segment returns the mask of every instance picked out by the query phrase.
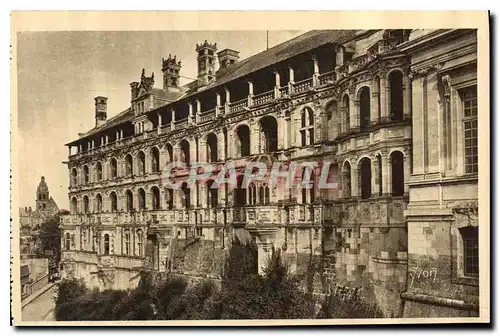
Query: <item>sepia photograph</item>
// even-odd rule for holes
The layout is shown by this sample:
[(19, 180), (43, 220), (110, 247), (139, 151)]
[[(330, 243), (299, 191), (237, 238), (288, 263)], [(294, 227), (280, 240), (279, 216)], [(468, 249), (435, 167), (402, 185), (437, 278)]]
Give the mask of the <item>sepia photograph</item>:
[[(248, 13), (240, 12), (164, 12), (152, 13), (46, 12), (13, 12), (12, 19), (12, 219), (12, 308), (14, 325), (245, 325), (344, 324), (467, 323), (490, 322), (489, 175), (489, 37), (487, 12), (399, 12)], [(266, 24), (250, 25), (253, 15), (264, 15)], [(320, 22), (308, 29), (295, 20), (302, 16), (306, 22)], [(368, 29), (355, 29), (366, 17)], [(425, 28), (432, 22), (441, 28)]]

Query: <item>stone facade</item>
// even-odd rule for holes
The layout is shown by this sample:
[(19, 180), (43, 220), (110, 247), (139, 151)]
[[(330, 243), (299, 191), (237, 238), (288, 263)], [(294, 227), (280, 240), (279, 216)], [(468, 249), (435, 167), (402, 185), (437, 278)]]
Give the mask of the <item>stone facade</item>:
[[(171, 78), (179, 76), (180, 62), (169, 56), (176, 68), (164, 65), (164, 90), (154, 89), (154, 75), (133, 83), (131, 107), (87, 133), (69, 144), (69, 162), (71, 215), (62, 217), (63, 246), (61, 266), (64, 276), (82, 277), (92, 286), (104, 288), (128, 288), (136, 285), (140, 269), (184, 274), (188, 276), (220, 278), (229, 246), (236, 237), (241, 241), (252, 241), (257, 245), (259, 268), (264, 265), (273, 247), (281, 249), (292, 270), (302, 278), (305, 286), (318, 293), (327, 293), (340, 285), (360, 289), (361, 295), (380, 306), (386, 316), (426, 315), (425, 309), (409, 302), (409, 267), (420, 260), (450, 260), (448, 252), (416, 247), (415, 242), (441, 246), (441, 224), (459, 230), (451, 219), (452, 207), (448, 221), (432, 222), (433, 228), (424, 229), (414, 222), (413, 206), (426, 213), (433, 204), (422, 195), (431, 197), (435, 186), (444, 187), (442, 179), (432, 181), (419, 175), (422, 142), (420, 128), (425, 127), (430, 133), (435, 126), (436, 103), (422, 121), (420, 81), (416, 79), (423, 50), (414, 46), (416, 39), (411, 30), (381, 30), (377, 31), (312, 31), (240, 62), (236, 60), (215, 72), (216, 45), (206, 42), (196, 46), (198, 61), (203, 63), (197, 80), (183, 87), (173, 86)], [(260, 163), (270, 168), (276, 161), (284, 164), (309, 162), (332, 163), (328, 168), (328, 181), (339, 182), (336, 189), (318, 189), (317, 184), (322, 168), (314, 169), (313, 190), (302, 190), (296, 182), (290, 187), (271, 188), (262, 181), (244, 188), (229, 186), (212, 191), (210, 179), (190, 188), (168, 189), (162, 179), (162, 168), (172, 161), (215, 163), (217, 173), (225, 162), (233, 161), (238, 175), (243, 174), (247, 162)], [(460, 193), (470, 200), (477, 199), (477, 182), (457, 177), (446, 181), (446, 196)], [(426, 163), (435, 162), (433, 151), (441, 141), (428, 132)], [(449, 53), (448, 42), (432, 45), (439, 50), (436, 57)], [(172, 180), (182, 182), (189, 173), (178, 171)], [(417, 34), (432, 41), (435, 31)], [(432, 168), (428, 176), (437, 176), (437, 165)], [(455, 153), (465, 149), (455, 146)], [(456, 34), (451, 30), (441, 34)], [(407, 225), (405, 211), (410, 221)]]

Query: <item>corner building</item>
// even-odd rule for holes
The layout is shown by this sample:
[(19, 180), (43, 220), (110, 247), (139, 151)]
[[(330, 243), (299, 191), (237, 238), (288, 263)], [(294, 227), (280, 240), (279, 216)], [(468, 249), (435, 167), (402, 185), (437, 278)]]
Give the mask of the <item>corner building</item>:
[[(356, 290), (369, 301), (377, 303), (387, 317), (436, 315), (440, 308), (464, 293), (477, 298), (477, 284), (462, 291), (448, 291), (452, 272), (439, 272), (440, 280), (427, 285), (416, 282), (412, 267), (424, 259), (427, 267), (452, 269), (453, 262), (472, 262), (467, 253), (475, 253), (473, 240), (456, 240), (454, 210), (441, 211), (443, 202), (464, 202), (458, 213), (463, 213), (477, 202), (477, 124), (466, 124), (463, 115), (474, 120), (477, 110), (475, 85), (462, 95), (450, 92), (448, 104), (441, 104), (444, 83), (450, 88), (464, 70), (470, 84), (476, 76), (475, 53), (475, 31), (372, 30), (368, 31), (340, 30), (336, 31), (312, 31), (241, 61), (237, 50), (225, 49), (218, 52), (218, 46), (207, 41), (194, 47), (198, 63), (198, 80), (179, 87), (182, 62), (171, 55), (162, 61), (163, 89), (154, 88), (155, 74), (148, 77), (143, 69), (140, 82), (131, 83), (131, 107), (107, 120), (107, 97), (95, 97), (96, 127), (68, 144), (71, 214), (62, 218), (63, 246), (61, 266), (64, 276), (83, 278), (89, 285), (104, 288), (128, 288), (137, 285), (139, 271), (172, 272), (195, 278), (204, 277), (220, 278), (231, 240), (256, 242), (259, 266), (263, 266), (273, 246), (282, 250), (285, 259), (308, 287), (319, 293), (328, 293), (342, 285)], [(169, 161), (212, 162), (220, 168), (228, 159), (236, 162), (236, 170), (241, 176), (247, 162), (262, 162), (270, 168), (274, 162), (330, 162), (328, 180), (340, 183), (337, 189), (319, 189), (317, 184), (322, 168), (313, 171), (313, 189), (270, 187), (264, 182), (255, 182), (244, 188), (238, 175), (238, 185), (210, 190), (211, 180), (178, 190), (167, 189), (162, 182), (162, 170)], [(472, 313), (477, 306), (443, 308), (449, 316)], [(454, 240), (462, 254), (449, 259), (455, 252), (444, 249), (442, 242)], [(469, 41), (467, 59), (458, 55), (465, 50), (455, 48), (456, 39)], [(436, 188), (446, 188), (446, 200), (434, 198)], [(433, 68), (434, 60), (450, 67)], [(424, 72), (430, 76), (422, 92)], [(441, 163), (445, 154), (449, 170)], [(175, 179), (183, 180), (187, 177), (177, 174)], [(444, 155), (440, 148), (449, 143)]]

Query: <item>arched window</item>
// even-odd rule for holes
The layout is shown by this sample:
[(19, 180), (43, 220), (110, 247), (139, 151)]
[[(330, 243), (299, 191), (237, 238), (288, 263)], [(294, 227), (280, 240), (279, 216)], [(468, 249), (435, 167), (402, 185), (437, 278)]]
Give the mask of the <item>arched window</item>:
[(78, 173), (76, 168), (73, 168), (71, 174), (71, 182), (72, 186), (77, 186), (78, 184)]
[(110, 174), (112, 179), (116, 178), (118, 174), (117, 165), (117, 160), (114, 158), (112, 158), (110, 162)]
[(264, 197), (265, 193), (264, 190), (264, 186), (261, 185), (259, 188), (259, 204), (264, 204)]
[(255, 205), (257, 202), (257, 191), (256, 187), (254, 183), (250, 183), (248, 187), (249, 192), (249, 200), (250, 204)]
[(404, 196), (404, 154), (399, 151), (393, 151), (390, 156), (392, 173), (392, 196)]
[(210, 162), (217, 162), (217, 160), (218, 154), (217, 156), (218, 146), (217, 141), (218, 141), (217, 137), (214, 133), (210, 133), (207, 137), (207, 160)]
[(183, 197), (183, 205), (185, 209), (189, 209), (191, 206), (190, 189), (187, 183), (185, 182), (181, 185), (181, 189)]
[(306, 107), (301, 114), (301, 126), (300, 130), (301, 140), (301, 146), (314, 145), (314, 114), (312, 108)]
[(66, 233), (65, 236), (65, 250), (70, 250), (71, 246), (71, 237), (70, 233)]
[(143, 231), (141, 230), (137, 230), (137, 242), (138, 256), (142, 257), (144, 255), (143, 251), (144, 241), (143, 243), (144, 238)]
[(124, 249), (123, 253), (126, 255), (130, 255), (130, 242), (131, 242), (130, 238), (130, 234), (129, 230), (126, 230), (124, 234)]
[(243, 184), (243, 175), (238, 175), (237, 180), (237, 188), (235, 188), (234, 193), (234, 205), (238, 207), (245, 206), (247, 202), (247, 197), (246, 193), (247, 191), (244, 185)]
[(83, 199), (84, 206), (83, 207), (83, 213), (88, 214), (90, 212), (89, 205), (89, 200), (88, 196), (84, 196)]
[(158, 188), (157, 187), (153, 187), (151, 190), (152, 202), (152, 209), (155, 210), (161, 209), (160, 208), (160, 192)]
[(350, 198), (352, 194), (351, 193), (351, 167), (350, 163), (347, 161), (343, 164), (342, 171), (342, 193), (344, 198)]
[(76, 197), (72, 197), (71, 202), (71, 213), (74, 214), (78, 213), (78, 202)]
[(145, 210), (146, 208), (146, 194), (144, 190), (145, 189), (140, 188), (138, 192), (139, 196), (139, 209), (141, 210)]
[(133, 175), (133, 159), (131, 155), (129, 154), (125, 157), (126, 175), (127, 176)]
[(264, 195), (263, 200), (263, 204), (267, 205), (268, 204), (270, 203), (270, 194), (269, 187), (266, 183), (265, 185), (264, 183), (263, 188)]
[(372, 185), (371, 187), (372, 176), (371, 165), (371, 161), (369, 158), (365, 157), (363, 158), (362, 158), (359, 164), (360, 166), (358, 170), (360, 174), (360, 177), (359, 182), (360, 180), (361, 197), (362, 199), (366, 199), (371, 197), (371, 193)]
[(161, 172), (160, 171), (160, 164), (159, 159), (160, 161), (160, 155), (159, 151), (157, 147), (153, 147), (151, 151), (151, 168), (153, 173)]
[(207, 204), (208, 208), (216, 208), (218, 205), (218, 188), (214, 185), (214, 181), (213, 180), (209, 180), (206, 185), (207, 189)]
[(266, 116), (261, 119), (260, 123), (261, 129), (261, 153), (270, 153), (278, 151), (278, 129), (277, 122), (275, 118), (270, 116)]
[(96, 167), (97, 182), (98, 181), (102, 181), (103, 177), (102, 165), (101, 162), (97, 162)]
[(236, 145), (237, 147), (237, 151), (241, 158), (250, 155), (250, 130), (248, 126), (246, 125), (241, 125), (237, 128), (236, 133), (238, 138), (237, 141)]
[(133, 195), (131, 191), (129, 190), (127, 190), (126, 193), (127, 211), (130, 212), (134, 210), (133, 197)]
[(115, 192), (111, 192), (110, 195), (110, 197), (111, 211), (114, 212), (118, 211), (118, 207), (117, 196)]
[(371, 119), (371, 114), (370, 99), (371, 101), (370, 93), (370, 89), (366, 86), (361, 88), (359, 93), (359, 97), (360, 125), (360, 129), (363, 130), (369, 128), (371, 122), (370, 117)]
[(85, 183), (89, 183), (90, 181), (90, 176), (89, 169), (87, 165), (86, 164), (83, 168), (84, 177), (84, 181)]
[(169, 163), (173, 162), (173, 148), (171, 144), (167, 143), (166, 146), (167, 163)]
[(313, 171), (312, 170), (309, 174), (308, 170), (309, 168), (304, 167), (301, 178), (302, 178), (300, 185), (301, 191), (301, 202), (302, 204), (313, 203), (315, 198), (315, 185), (314, 181), (315, 179), (315, 175)]
[(165, 198), (166, 196), (166, 202), (168, 209), (173, 209), (174, 207), (174, 194), (172, 189), (166, 189), (166, 193)]
[(185, 162), (188, 166), (190, 163), (190, 145), (188, 141), (184, 139), (184, 140), (181, 141), (180, 146), (180, 152), (181, 156), (180, 161)]
[(97, 213), (101, 213), (102, 211), (102, 207), (103, 201), (102, 203), (102, 198), (101, 194), (97, 194), (96, 199), (96, 209), (95, 209)]
[(110, 253), (110, 238), (108, 233), (104, 234), (104, 255), (109, 255)]
[(82, 229), (81, 238), (82, 244), (81, 248), (82, 250), (86, 250), (87, 248), (87, 231), (84, 229)]
[(391, 120), (395, 121), (403, 119), (403, 75), (401, 71), (391, 71), (389, 77), (390, 99), (389, 104), (390, 102), (390, 106)]
[(139, 175), (143, 175), (146, 174), (146, 161), (144, 152), (140, 151), (138, 154), (138, 173)]
[(343, 121), (344, 121), (343, 130), (344, 132), (348, 132), (350, 129), (350, 100), (348, 95), (346, 93), (343, 97), (342, 101)]

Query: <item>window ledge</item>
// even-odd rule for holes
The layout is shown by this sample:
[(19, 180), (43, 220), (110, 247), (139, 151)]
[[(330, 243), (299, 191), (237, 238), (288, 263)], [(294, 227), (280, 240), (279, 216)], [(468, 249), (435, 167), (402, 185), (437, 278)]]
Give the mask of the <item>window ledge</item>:
[(462, 277), (457, 277), (452, 280), (452, 282), (453, 284), (470, 286), (477, 287), (479, 287), (479, 279), (478, 277), (468, 276), (460, 276)]

